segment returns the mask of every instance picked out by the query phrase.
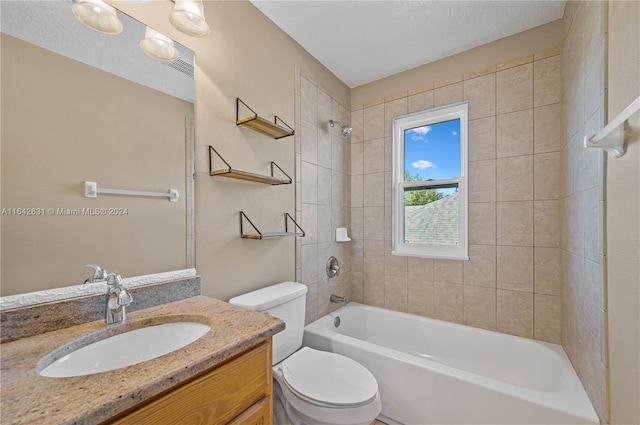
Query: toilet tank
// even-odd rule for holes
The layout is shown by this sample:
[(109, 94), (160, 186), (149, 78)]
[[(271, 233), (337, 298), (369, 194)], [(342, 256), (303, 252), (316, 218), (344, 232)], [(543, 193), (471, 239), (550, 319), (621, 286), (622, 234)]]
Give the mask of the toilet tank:
[(305, 285), (294, 282), (283, 282), (235, 297), (229, 300), (230, 304), (261, 312), (279, 318), (285, 322), (285, 330), (273, 336), (273, 365), (282, 361), (301, 347), (304, 330), (305, 316), (305, 295), (308, 289)]

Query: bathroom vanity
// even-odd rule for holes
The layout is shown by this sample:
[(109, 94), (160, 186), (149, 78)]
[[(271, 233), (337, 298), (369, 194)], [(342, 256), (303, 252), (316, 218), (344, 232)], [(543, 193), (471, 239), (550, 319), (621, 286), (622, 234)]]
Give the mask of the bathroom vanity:
[[(0, 390), (3, 424), (173, 424), (186, 422), (193, 424), (229, 423), (250, 425), (271, 423), (272, 392), (271, 337), (285, 328), (281, 320), (234, 306), (202, 295), (128, 313), (126, 323), (107, 325), (101, 320), (24, 338), (1, 344), (2, 356)], [(180, 321), (200, 322), (212, 327), (206, 334), (187, 346), (152, 360), (105, 372), (81, 376), (62, 378), (43, 377), (38, 373), (53, 360), (51, 353), (64, 346), (70, 352), (94, 340), (147, 326)]]

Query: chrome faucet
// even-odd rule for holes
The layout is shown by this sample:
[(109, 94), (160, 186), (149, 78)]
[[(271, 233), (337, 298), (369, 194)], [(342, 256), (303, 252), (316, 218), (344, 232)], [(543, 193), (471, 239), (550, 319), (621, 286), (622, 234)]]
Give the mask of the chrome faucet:
[(133, 298), (131, 294), (123, 285), (122, 279), (118, 272), (115, 271), (108, 274), (106, 280), (108, 287), (106, 305), (106, 323), (109, 324), (120, 322), (124, 322), (126, 317), (125, 312), (125, 307), (129, 305), (133, 302)]
[(97, 265), (85, 265), (81, 267), (92, 268), (94, 269), (94, 273), (92, 277), (87, 278), (84, 282), (84, 284), (95, 283), (101, 282), (105, 283), (107, 279), (107, 275), (105, 270), (101, 267)]
[(344, 306), (346, 305), (346, 301), (345, 297), (340, 296), (333, 294), (330, 297), (330, 302), (333, 302), (339, 304), (340, 306)]

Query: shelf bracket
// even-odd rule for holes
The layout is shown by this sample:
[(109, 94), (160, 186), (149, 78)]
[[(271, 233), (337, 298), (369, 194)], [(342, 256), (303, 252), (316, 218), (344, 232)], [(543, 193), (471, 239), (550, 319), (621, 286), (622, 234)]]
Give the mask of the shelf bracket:
[[(261, 232), (248, 217), (243, 211), (240, 211), (240, 230), (241, 238), (250, 239), (265, 239), (269, 238), (292, 237), (305, 237), (305, 232), (289, 214), (285, 212), (284, 214), (285, 222), (285, 232), (270, 232), (272, 233)], [(248, 234), (244, 232), (244, 221), (245, 219), (257, 234)], [(288, 220), (291, 220), (295, 226), (300, 231), (290, 232), (289, 229)]]

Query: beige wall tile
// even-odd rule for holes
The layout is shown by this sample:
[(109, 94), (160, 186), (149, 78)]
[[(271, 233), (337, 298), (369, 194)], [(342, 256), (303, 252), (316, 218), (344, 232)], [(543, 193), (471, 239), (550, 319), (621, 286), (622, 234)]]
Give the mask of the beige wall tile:
[(378, 172), (371, 174), (365, 174), (363, 184), (364, 193), (363, 197), (364, 207), (379, 207), (384, 206), (384, 196), (385, 190), (384, 184), (385, 172)]
[(518, 202), (497, 202), (497, 209), (496, 218), (497, 224), (497, 245), (533, 246), (533, 201), (520, 201)]
[(468, 224), (469, 228), (469, 244), (496, 245), (496, 203), (492, 202), (486, 203), (469, 203), (469, 210)]
[(417, 93), (408, 97), (408, 112), (410, 113), (424, 110), (433, 108), (434, 104), (434, 90), (428, 90), (421, 92)]
[(301, 80), (301, 107), (302, 121), (316, 126), (317, 122), (318, 106), (318, 91), (315, 83), (306, 78), (302, 77)]
[(533, 294), (515, 291), (503, 290), (497, 290), (497, 331), (509, 334), (531, 338), (533, 337)]
[(544, 201), (534, 201), (534, 245), (542, 247), (559, 247), (560, 237), (560, 202), (557, 200), (548, 200)]
[(536, 294), (562, 296), (562, 286), (560, 268), (560, 252), (558, 248), (548, 248), (536, 247), (534, 254), (534, 266), (535, 286), (534, 291)]
[(408, 308), (407, 303), (407, 278), (405, 277), (385, 276), (385, 308), (397, 311), (406, 312)]
[(368, 305), (384, 308), (385, 304), (385, 279), (383, 274), (364, 273), (364, 303)]
[(349, 288), (348, 297), (351, 302), (363, 303), (364, 299), (364, 274), (361, 272), (356, 272), (352, 271), (350, 274)]
[(534, 60), (537, 61), (553, 56), (555, 56), (561, 54), (562, 50), (562, 46), (561, 46), (550, 49), (534, 54)]
[(496, 288), (496, 266), (497, 262), (496, 253), (496, 246), (492, 245), (469, 245), (469, 261), (464, 261), (464, 284), (468, 285)]
[(464, 300), (464, 324), (467, 325), (490, 330), (496, 330), (496, 318), (497, 314), (496, 303), (496, 289), (471, 286), (464, 286), (463, 292)]
[(396, 117), (401, 116), (407, 114), (408, 103), (407, 98), (405, 93), (405, 96), (385, 103), (385, 136), (389, 138), (392, 134), (392, 120)]
[[(364, 207), (363, 217), (364, 227), (364, 240), (384, 240), (384, 229), (385, 225), (384, 216), (384, 206), (374, 206), (372, 207)], [(366, 265), (366, 256), (365, 259), (365, 270), (367, 270)]]
[(356, 143), (352, 144), (351, 153), (351, 175), (359, 175), (364, 173), (364, 143)]
[(522, 156), (497, 159), (497, 188), (496, 195), (498, 201), (513, 201), (534, 200), (534, 159), (533, 155), (526, 155)]
[(561, 124), (562, 122), (561, 103), (540, 107), (534, 109), (534, 153), (556, 152), (561, 150), (561, 141), (562, 133)]
[(431, 90), (433, 90), (434, 86), (433, 83), (427, 83), (416, 88), (408, 90), (408, 96), (410, 96), (424, 92)]
[(497, 133), (496, 156), (499, 158), (533, 154), (534, 128), (534, 114), (532, 109), (528, 109), (511, 113), (498, 115), (497, 118)]
[(309, 204), (303, 203), (302, 206), (302, 213), (301, 211), (300, 221), (297, 221), (304, 230), (305, 228), (305, 236), (302, 240), (302, 245), (317, 244), (317, 231), (318, 227), (317, 214), (318, 208), (317, 204)]
[(318, 279), (318, 273), (317, 275), (318, 265), (318, 257), (317, 244), (313, 244), (309, 245), (303, 245), (301, 251), (301, 261), (302, 265), (301, 269), (302, 277), (302, 283), (309, 285), (316, 283)]
[(535, 339), (557, 344), (561, 343), (561, 298), (558, 296), (544, 295), (535, 294), (534, 299), (534, 337)]
[(403, 256), (395, 256), (391, 254), (388, 250), (385, 254), (385, 276), (407, 277), (408, 266), (407, 257)]
[(557, 55), (534, 62), (534, 107), (543, 106), (561, 102), (561, 56)]
[(471, 120), (496, 115), (496, 75), (492, 73), (490, 74), (464, 81), (464, 98), (468, 100), (469, 110), (469, 119)]
[(318, 319), (317, 288), (317, 284), (316, 283), (307, 286), (308, 290), (305, 300), (306, 301), (305, 314), (305, 325), (310, 323)]
[(408, 91), (401, 91), (403, 92), (399, 92), (392, 95), (387, 96), (386, 95), (384, 99), (385, 103), (389, 103), (402, 98), (406, 98), (408, 95)]
[(331, 176), (332, 205), (338, 206), (342, 206), (350, 202), (350, 184), (348, 189), (344, 186), (345, 180), (345, 175), (340, 172), (332, 171)]
[(392, 172), (393, 150), (393, 137), (385, 137), (384, 142), (384, 172)]
[(490, 202), (496, 200), (496, 160), (486, 160), (484, 161), (475, 161), (469, 163), (469, 202)]
[(461, 101), (463, 100), (463, 85), (462, 81), (457, 83), (434, 89), (434, 106), (439, 106)]
[(469, 156), (469, 161), (474, 161), (492, 159), (496, 158), (496, 117), (489, 117), (470, 121), (469, 122), (468, 146)]
[(534, 252), (533, 247), (497, 246), (497, 288), (534, 293)]
[(301, 141), (301, 160), (311, 164), (317, 164), (318, 156), (318, 138), (317, 127), (313, 124), (303, 121), (301, 129), (300, 139)]
[(364, 164), (363, 166), (364, 174), (376, 173), (383, 172), (385, 167), (384, 142), (384, 138), (379, 138), (381, 139), (370, 140), (364, 143), (363, 154)]
[(463, 284), (463, 262), (458, 260), (448, 260), (434, 259), (433, 263), (434, 281)]
[(351, 205), (354, 207), (363, 207), (364, 185), (364, 177), (361, 173), (360, 175), (355, 175), (351, 176)]
[(434, 299), (434, 290), (433, 281), (428, 279), (410, 277), (407, 279), (408, 293), (408, 311), (409, 313), (427, 317), (433, 317)]
[(411, 257), (407, 257), (407, 273), (408, 277), (420, 279), (422, 281), (430, 282), (431, 286), (433, 283), (433, 259), (427, 258)]
[(590, 45), (586, 45), (585, 60), (584, 83), (584, 108), (585, 118), (590, 117), (599, 108), (604, 106), (604, 100), (601, 95), (604, 90), (605, 66), (604, 62), (605, 58), (604, 37), (604, 33), (599, 37), (595, 38)]
[(560, 195), (560, 168), (561, 156), (559, 152), (546, 153), (534, 155), (534, 199), (538, 200), (559, 199)]
[(467, 80), (482, 76), (496, 72), (497, 68), (496, 66), (492, 66), (490, 67), (484, 68), (479, 70), (468, 73), (464, 75), (464, 80)]
[(364, 254), (364, 241), (356, 238), (352, 236), (352, 241), (350, 242), (351, 248), (351, 267), (352, 273), (359, 272), (364, 272), (363, 256)]
[(317, 204), (318, 196), (318, 167), (314, 164), (309, 163), (305, 161), (302, 161), (301, 166), (302, 203), (308, 203)]
[[(317, 203), (321, 205), (331, 205), (332, 190), (331, 181), (331, 170), (323, 167), (317, 167), (317, 178), (318, 182), (317, 193)], [(301, 184), (304, 186), (304, 183)]]
[(501, 114), (525, 109), (529, 109), (533, 107), (533, 62), (527, 64), (518, 66), (497, 72), (497, 113)]
[(463, 75), (459, 75), (447, 79), (438, 81), (439, 82), (434, 83), (433, 88), (436, 89), (447, 86), (455, 84), (463, 81)]
[(332, 242), (334, 237), (334, 233), (333, 231), (334, 227), (332, 224), (332, 207), (329, 205), (318, 205), (317, 209), (318, 213), (318, 219), (317, 239), (318, 243), (325, 243)]
[(364, 109), (354, 109), (351, 113), (351, 124), (353, 131), (351, 135), (350, 140), (352, 144), (359, 143), (363, 142), (364, 138), (363, 134), (364, 124)]
[(534, 55), (528, 55), (513, 60), (501, 63), (496, 66), (497, 71), (501, 71), (507, 69), (532, 62), (534, 59)]
[(437, 319), (457, 323), (463, 323), (463, 285), (451, 283), (437, 282), (434, 282), (434, 312), (433, 317)]
[(383, 138), (384, 136), (384, 104), (379, 104), (379, 105), (368, 107), (364, 109), (363, 122), (363, 129), (364, 127), (363, 136), (364, 136), (363, 140), (366, 141)]

